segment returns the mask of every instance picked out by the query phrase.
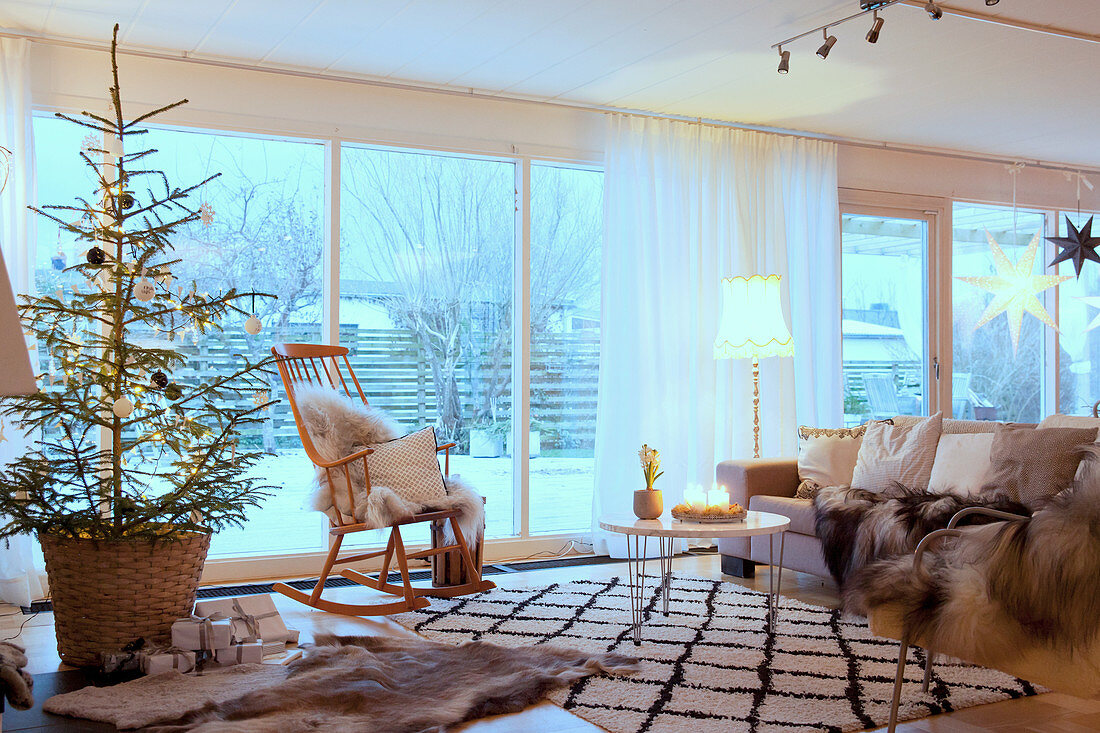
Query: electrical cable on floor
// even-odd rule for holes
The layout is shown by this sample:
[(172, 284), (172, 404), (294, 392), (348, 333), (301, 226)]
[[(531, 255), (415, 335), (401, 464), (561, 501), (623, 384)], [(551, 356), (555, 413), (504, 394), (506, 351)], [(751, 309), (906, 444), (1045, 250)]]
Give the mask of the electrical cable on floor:
[(0, 639), (0, 641), (12, 641), (20, 637), (24, 628), (28, 623), (39, 615), (39, 612), (35, 612), (23, 621), (15, 635)]
[[(492, 563), (496, 564), (514, 562), (520, 562), (535, 559), (555, 559), (564, 557), (575, 551), (579, 554), (590, 554), (594, 548), (591, 545), (574, 540), (570, 540), (557, 551), (542, 551), (524, 557), (520, 557), (497, 560)], [(577, 549), (579, 548), (587, 548), (587, 550)]]

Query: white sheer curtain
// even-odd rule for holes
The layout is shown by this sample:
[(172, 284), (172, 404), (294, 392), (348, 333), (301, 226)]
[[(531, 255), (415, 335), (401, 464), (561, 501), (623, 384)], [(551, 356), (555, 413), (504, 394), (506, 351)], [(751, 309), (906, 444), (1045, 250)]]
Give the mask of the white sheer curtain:
[[(11, 167), (7, 185), (0, 195), (0, 245), (14, 292), (25, 293), (32, 289), (35, 232), (33, 215), (26, 208), (35, 198), (34, 167), (29, 65), (30, 43), (22, 39), (0, 38), (0, 97), (3, 109), (0, 144), (12, 152)], [(19, 536), (0, 542), (0, 601), (29, 606), (32, 600), (43, 597), (44, 589), (41, 577), (34, 565), (33, 539), (28, 536)], [(2, 425), (5, 440), (0, 441), (0, 464), (5, 464), (25, 450), (29, 440), (11, 425)], [(3, 348), (22, 348), (14, 344), (5, 344)]]
[(643, 442), (661, 450), (665, 474), (659, 481), (667, 508), (681, 500), (685, 483), (711, 484), (718, 461), (752, 455), (751, 369), (748, 361), (714, 361), (713, 348), (720, 307), (719, 279), (736, 274), (781, 274), (788, 297), (788, 319), (795, 342), (795, 359), (765, 359), (761, 364), (761, 447), (764, 456), (794, 455), (798, 423), (840, 426), (842, 420), (840, 254), (835, 143), (635, 116), (611, 115), (608, 119), (605, 170), (600, 379), (595, 459), (594, 528), (597, 550), (620, 555), (614, 539), (598, 531), (597, 518), (605, 512), (631, 512), (632, 490), (644, 487), (636, 453)]

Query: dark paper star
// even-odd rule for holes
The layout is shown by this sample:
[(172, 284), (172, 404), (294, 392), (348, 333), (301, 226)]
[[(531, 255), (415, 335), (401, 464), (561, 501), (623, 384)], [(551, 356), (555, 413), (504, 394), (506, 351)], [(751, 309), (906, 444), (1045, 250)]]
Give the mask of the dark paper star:
[(1092, 216), (1080, 230), (1076, 228), (1067, 215), (1066, 222), (1070, 234), (1066, 237), (1046, 237), (1047, 240), (1057, 245), (1061, 250), (1049, 266), (1052, 267), (1063, 261), (1072, 261), (1078, 278), (1080, 277), (1082, 267), (1085, 260), (1089, 260), (1100, 263), (1100, 255), (1096, 251), (1097, 246), (1100, 245), (1100, 239), (1093, 238), (1091, 234), (1093, 220)]

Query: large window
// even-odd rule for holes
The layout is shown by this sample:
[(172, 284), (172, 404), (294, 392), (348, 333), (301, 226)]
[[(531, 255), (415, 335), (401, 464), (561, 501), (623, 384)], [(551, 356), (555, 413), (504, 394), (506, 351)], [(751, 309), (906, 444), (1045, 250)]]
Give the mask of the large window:
[(602, 173), (595, 171), (535, 164), (531, 169), (531, 252), (530, 471), (530, 533), (553, 533), (583, 531), (590, 527), (594, 471), (594, 447), (600, 335), (600, 283), (602, 227)]
[[(131, 144), (158, 150), (145, 162), (164, 171), (173, 185), (190, 184), (220, 172), (191, 203), (209, 203), (216, 212), (211, 226), (196, 222), (179, 231), (173, 243), (182, 262), (173, 269), (177, 283), (203, 291), (254, 290), (279, 296), (246, 303), (263, 320), (263, 332), (252, 338), (232, 319), (221, 334), (189, 335), (173, 346), (189, 354), (189, 366), (173, 378), (196, 384), (229, 365), (235, 353), (261, 359), (275, 342), (336, 342), (351, 347), (351, 361), (372, 405), (385, 409), (410, 431), (434, 424), (440, 442), (453, 442), (451, 469), (487, 497), (487, 538), (586, 533), (590, 525), (599, 351), (603, 173), (586, 167), (532, 162), (528, 179), (516, 175), (524, 161), (341, 144), (337, 171), (327, 166), (325, 143), (156, 127)], [(242, 529), (219, 532), (212, 545), (212, 557), (280, 556), (327, 551), (326, 518), (305, 508), (315, 478), (285, 400), (268, 411), (265, 425), (246, 438), (250, 446), (270, 453), (255, 470), (275, 490)], [(35, 117), (39, 202), (69, 203), (95, 188), (77, 157), (87, 131), (48, 116)], [(73, 287), (63, 270), (81, 257), (85, 247), (39, 221), (35, 285), (42, 291)], [(340, 187), (338, 280), (325, 277), (326, 187)], [(517, 201), (530, 195), (530, 232), (517, 232)], [(528, 393), (514, 395), (515, 374), (522, 364), (530, 364)], [(519, 242), (530, 241), (528, 277), (517, 277)], [(517, 283), (530, 281), (528, 309), (515, 309)], [(514, 437), (527, 430), (529, 455), (516, 456)], [(513, 405), (528, 404), (529, 423), (515, 426)], [(269, 385), (272, 398), (285, 397), (276, 376)], [(376, 544), (381, 535), (363, 534), (353, 544)], [(406, 541), (427, 542), (426, 526)], [(157, 460), (154, 456), (133, 455), (127, 460)], [(518, 323), (516, 314), (527, 311), (530, 320)], [(335, 306), (326, 321), (324, 302)]]
[(927, 412), (926, 345), (928, 221), (891, 215), (844, 213), (842, 217), (842, 233), (844, 413), (846, 425), (855, 425), (870, 419), (886, 419), (899, 414), (919, 415)]
[(411, 430), (434, 423), (439, 442), (456, 443), (450, 467), (486, 497), (488, 538), (515, 535), (513, 516), (513, 463), (504, 449), (512, 428), (512, 314), (514, 271), (514, 164), (496, 161), (376, 149), (344, 145), (341, 164), (340, 342), (352, 348), (351, 361), (371, 403), (386, 410)]
[[(1091, 415), (1094, 404), (1100, 399), (1100, 297), (1100, 265), (1086, 260), (1078, 280), (1072, 262), (1059, 263), (1058, 274), (1075, 277), (1061, 284), (1058, 289), (1059, 317), (1059, 411), (1066, 414), (1079, 415)], [(1072, 212), (1059, 212), (1057, 216), (1058, 237), (1068, 236), (1067, 219), (1080, 230), (1094, 216), (1093, 212)]]
[[(952, 276), (952, 331), (953, 355), (952, 402), (954, 417), (1036, 423), (1054, 409), (1045, 409), (1046, 350), (1044, 340), (1045, 326), (1029, 312), (1017, 310), (1021, 303), (1009, 303), (999, 296), (1013, 279), (1046, 274), (1049, 260), (1045, 239), (1046, 215), (1042, 212), (956, 202), (953, 209)], [(1034, 296), (1043, 308), (1054, 314), (1052, 290), (1043, 290)]]

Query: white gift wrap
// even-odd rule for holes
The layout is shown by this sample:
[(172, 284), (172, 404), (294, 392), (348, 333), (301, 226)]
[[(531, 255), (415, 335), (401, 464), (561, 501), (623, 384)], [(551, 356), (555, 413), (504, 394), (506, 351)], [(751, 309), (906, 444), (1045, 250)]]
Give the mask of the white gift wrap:
[(292, 629), (288, 629), (287, 632), (288, 636), (286, 642), (291, 645), (297, 645), (299, 641), (300, 634), (299, 630)]
[(287, 648), (287, 644), (285, 641), (273, 642), (261, 641), (263, 649), (263, 656), (277, 655), (286, 653)]
[(234, 619), (233, 642), (264, 640), (268, 642), (288, 640), (289, 632), (277, 610), (270, 594), (261, 594), (237, 597), (207, 600), (196, 603), (195, 614), (203, 617), (218, 612)]
[(220, 665), (231, 665), (251, 663), (262, 663), (263, 654), (263, 642), (246, 642), (232, 645), (227, 648), (217, 649), (214, 656), (215, 662)]
[(234, 617), (245, 619), (250, 627), (254, 630), (255, 634), (251, 640), (261, 639), (265, 642), (285, 642), (289, 634), (284, 622), (276, 608), (273, 599), (270, 594), (244, 596), (231, 599), (235, 607)]
[(207, 617), (217, 614), (228, 617), (232, 620), (232, 643), (256, 641), (257, 636), (248, 619), (239, 616), (234, 602), (235, 598), (221, 598), (199, 601), (195, 605), (195, 616)]
[(174, 670), (184, 674), (193, 671), (196, 665), (196, 655), (194, 651), (178, 650), (166, 650), (160, 652), (141, 655), (141, 671), (147, 675), (153, 675)]
[(219, 618), (220, 613), (206, 618), (193, 617), (188, 619), (181, 619), (174, 622), (171, 629), (172, 646), (181, 649), (196, 651), (213, 651), (217, 649), (229, 647), (232, 642), (232, 620), (228, 618)]

